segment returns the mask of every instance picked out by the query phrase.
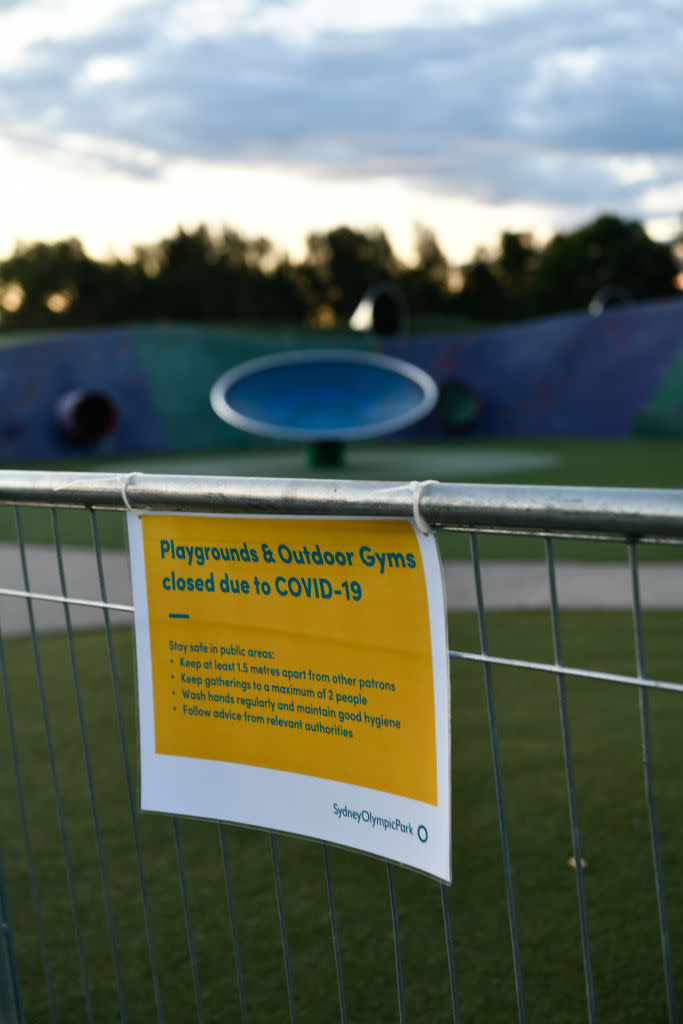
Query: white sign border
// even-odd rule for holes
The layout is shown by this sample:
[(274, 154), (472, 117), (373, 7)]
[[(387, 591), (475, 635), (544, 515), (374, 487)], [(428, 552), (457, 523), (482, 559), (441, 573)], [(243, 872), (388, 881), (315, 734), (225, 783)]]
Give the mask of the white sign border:
[[(155, 752), (151, 645), (142, 524), (143, 515), (224, 519), (351, 521), (351, 516), (290, 516), (134, 511), (127, 514), (134, 610), (137, 667), (141, 810), (240, 824), (315, 839), (364, 852), (410, 867), (450, 884), (452, 877), (451, 852), (451, 773), (450, 672), (444, 579), (435, 536), (424, 533), (409, 519), (419, 544), (427, 595), (433, 674), (437, 779), (437, 805), (381, 791), (323, 778), (236, 763), (162, 754)], [(396, 521), (396, 517), (365, 517), (353, 517), (353, 521)]]

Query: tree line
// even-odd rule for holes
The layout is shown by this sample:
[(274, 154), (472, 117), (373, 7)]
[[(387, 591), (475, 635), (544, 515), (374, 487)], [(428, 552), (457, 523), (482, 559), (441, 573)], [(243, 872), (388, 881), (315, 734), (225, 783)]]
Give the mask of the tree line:
[(546, 245), (537, 245), (530, 234), (504, 232), (494, 253), (479, 249), (468, 266), (451, 267), (432, 229), (416, 226), (414, 261), (408, 265), (397, 258), (383, 229), (360, 230), (344, 226), (308, 235), (304, 259), (294, 262), (265, 237), (247, 238), (229, 228), (213, 234), (205, 224), (191, 231), (182, 229), (154, 244), (137, 246), (130, 259), (94, 260), (75, 237), (54, 243), (19, 243), (10, 257), (0, 263), (0, 330), (67, 326), (87, 326), (172, 319), (220, 323), (298, 324), (327, 327), (344, 326), (363, 294), (373, 284), (389, 280), (403, 292), (411, 317), (457, 317), (480, 322), (504, 322), (585, 308), (598, 289), (616, 285), (635, 301), (674, 295), (677, 266), (673, 246), (653, 242), (639, 223), (605, 213), (577, 231), (556, 234)]

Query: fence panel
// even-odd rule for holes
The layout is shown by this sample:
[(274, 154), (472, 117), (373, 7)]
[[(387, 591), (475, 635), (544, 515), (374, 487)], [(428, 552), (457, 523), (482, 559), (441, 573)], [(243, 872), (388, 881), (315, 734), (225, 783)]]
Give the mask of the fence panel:
[[(2, 714), (0, 829), (0, 1021), (340, 1021), (676, 1021), (683, 966), (682, 817), (679, 810), (680, 736), (683, 492), (429, 484), (85, 474), (0, 472), (0, 678)], [(420, 515), (436, 530), (444, 564), (452, 662), (453, 884), (450, 888), (400, 867), (327, 845), (230, 825), (140, 813), (132, 604), (123, 512), (128, 508), (301, 515)]]

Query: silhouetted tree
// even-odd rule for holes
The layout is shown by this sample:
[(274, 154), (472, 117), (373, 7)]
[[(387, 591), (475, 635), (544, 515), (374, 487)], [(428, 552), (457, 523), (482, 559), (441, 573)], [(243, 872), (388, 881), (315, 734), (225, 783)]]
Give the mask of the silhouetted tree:
[(603, 215), (574, 233), (556, 235), (542, 252), (535, 280), (536, 307), (539, 314), (586, 307), (597, 289), (608, 284), (621, 285), (635, 300), (673, 295), (676, 267), (670, 247), (652, 241), (639, 223), (622, 220), (612, 215)]
[(448, 287), (449, 267), (447, 259), (443, 252), (433, 231), (422, 224), (416, 224), (414, 245), (417, 258), (415, 265), (401, 270), (398, 276), (398, 282), (405, 295), (410, 311), (414, 315), (432, 314), (448, 310), (450, 299)]
[(535, 311), (535, 283), (539, 260), (538, 250), (534, 246), (531, 236), (527, 233), (514, 233), (504, 232), (501, 237), (500, 253), (497, 276), (505, 295), (505, 307), (509, 320), (532, 316)]
[(378, 229), (365, 233), (342, 226), (325, 233), (312, 233), (308, 235), (305, 265), (312, 291), (319, 306), (326, 306), (333, 310), (336, 317), (345, 322), (368, 287), (380, 280), (395, 279), (399, 270), (399, 263), (384, 232)]
[(3, 263), (0, 273), (3, 284), (18, 287), (23, 294), (23, 300), (19, 308), (7, 314), (7, 319), (21, 327), (44, 327), (53, 326), (61, 314), (72, 309), (80, 297), (92, 291), (93, 280), (97, 275), (97, 265), (92, 263), (85, 254), (79, 240), (72, 238), (52, 244), (38, 243), (27, 245), (19, 243), (10, 258)]
[(305, 260), (295, 265), (265, 237), (246, 238), (230, 228), (213, 234), (204, 224), (190, 231), (180, 228), (172, 235), (153, 244), (136, 247), (131, 259), (92, 260), (75, 237), (53, 243), (18, 244), (10, 257), (0, 264), (0, 307), (2, 329), (101, 324), (171, 318), (214, 322), (319, 322), (344, 324), (370, 286), (392, 280), (405, 294), (411, 315), (456, 313), (485, 321), (496, 322), (586, 307), (597, 290), (607, 285), (621, 285), (635, 300), (672, 295), (678, 266), (672, 247), (653, 242), (640, 225), (606, 213), (575, 232), (556, 235), (545, 247), (536, 247), (529, 235), (504, 232), (496, 254), (478, 250), (472, 262), (461, 269), (462, 289), (455, 295), (449, 287), (451, 269), (431, 228), (415, 225), (415, 263), (405, 266), (397, 259), (384, 232), (377, 228), (365, 232), (343, 226), (308, 236)]
[(496, 262), (488, 258), (483, 250), (478, 250), (473, 262), (462, 268), (463, 282), (457, 305), (458, 311), (467, 316), (486, 319), (494, 322), (506, 319), (506, 296), (497, 271)]

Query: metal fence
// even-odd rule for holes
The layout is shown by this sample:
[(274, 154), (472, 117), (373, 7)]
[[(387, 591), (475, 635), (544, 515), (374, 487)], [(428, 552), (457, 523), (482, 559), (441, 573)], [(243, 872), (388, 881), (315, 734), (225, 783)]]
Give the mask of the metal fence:
[[(664, 491), (362, 482), (3, 471), (0, 475), (0, 683), (2, 690), (0, 878), (0, 1021), (291, 1021), (676, 1020), (682, 973), (683, 913), (680, 727), (683, 491)], [(422, 516), (436, 531), (444, 562), (452, 659), (453, 883), (450, 887), (369, 857), (287, 836), (139, 812), (132, 612), (122, 510), (127, 509), (351, 516)]]

